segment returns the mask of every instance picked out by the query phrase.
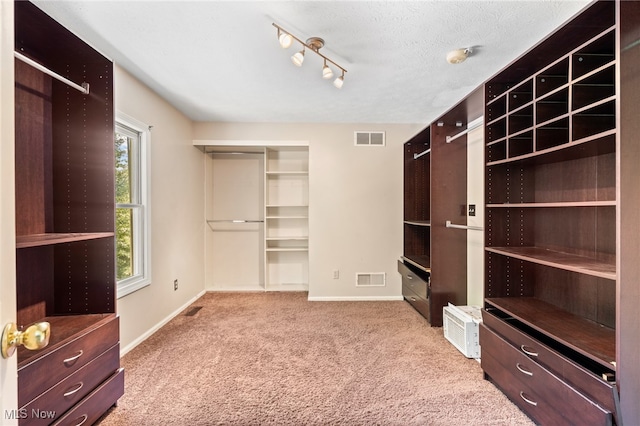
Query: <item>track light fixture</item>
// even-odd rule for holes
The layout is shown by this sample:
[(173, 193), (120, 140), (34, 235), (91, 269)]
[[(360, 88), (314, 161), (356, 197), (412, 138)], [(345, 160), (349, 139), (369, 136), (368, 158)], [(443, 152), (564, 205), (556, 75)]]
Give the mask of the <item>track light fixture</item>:
[(309, 38), (304, 42), (287, 31), (275, 23), (272, 24), (277, 30), (277, 34), (280, 45), (283, 48), (288, 48), (292, 45), (294, 40), (298, 42), (302, 45), (302, 50), (295, 53), (291, 58), (292, 62), (297, 66), (302, 66), (306, 50), (308, 49), (320, 56), (324, 60), (322, 70), (322, 78), (327, 80), (333, 78), (334, 73), (327, 63), (329, 62), (341, 71), (341, 75), (332, 82), (336, 88), (341, 88), (344, 82), (344, 77), (347, 70), (339, 65), (318, 51), (325, 45), (323, 38), (313, 37)]

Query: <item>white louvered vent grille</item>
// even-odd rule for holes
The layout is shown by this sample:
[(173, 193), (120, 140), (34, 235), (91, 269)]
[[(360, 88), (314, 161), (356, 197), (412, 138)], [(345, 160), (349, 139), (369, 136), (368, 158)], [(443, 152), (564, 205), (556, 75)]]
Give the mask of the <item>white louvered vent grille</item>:
[(479, 308), (472, 306), (464, 306), (456, 307), (450, 304), (443, 308), (443, 325), (444, 337), (450, 342), (463, 354), (469, 358), (480, 358), (479, 333), (479, 324), (481, 320), (480, 312)]
[(354, 142), (356, 146), (385, 146), (385, 132), (358, 131), (354, 132)]
[(382, 272), (378, 273), (356, 273), (356, 286), (386, 286), (386, 274)]

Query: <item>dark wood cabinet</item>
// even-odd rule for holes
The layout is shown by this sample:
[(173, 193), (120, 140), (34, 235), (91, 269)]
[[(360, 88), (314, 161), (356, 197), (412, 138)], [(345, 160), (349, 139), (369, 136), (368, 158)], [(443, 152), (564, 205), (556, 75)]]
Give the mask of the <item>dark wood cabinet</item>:
[(467, 231), (447, 227), (447, 222), (466, 225), (467, 209), (467, 160), (466, 133), (469, 123), (482, 117), (483, 109), (482, 88), (478, 90), (448, 111), (428, 127), (404, 144), (404, 254), (397, 267), (402, 277), (403, 296), (410, 303), (434, 326), (443, 326), (443, 309), (447, 304), (464, 305), (467, 300)]
[[(640, 2), (597, 1), (485, 83), (486, 234), (484, 323), (481, 338), (483, 368), (487, 376), (538, 423), (573, 423), (597, 424), (622, 423), (624, 411), (633, 412), (629, 402), (637, 393), (637, 383), (624, 390), (625, 371), (637, 378), (637, 367), (621, 359), (621, 344), (638, 349), (639, 334), (629, 327), (629, 311), (621, 305), (620, 293), (634, 287), (637, 299), (637, 281), (619, 280), (620, 242), (627, 238), (617, 219), (625, 207), (626, 197), (620, 190), (620, 161), (627, 149), (621, 143), (620, 134), (629, 121), (620, 119), (620, 94), (634, 93), (638, 100), (638, 85), (624, 75), (629, 67), (621, 61), (620, 22), (636, 30), (640, 24)], [(550, 382), (531, 372), (543, 371), (559, 383), (558, 393), (551, 393)], [(637, 414), (627, 414), (623, 421), (638, 422)], [(631, 65), (639, 72), (637, 51)], [(532, 365), (515, 371), (513, 365)], [(573, 402), (558, 407), (559, 400)], [(628, 9), (628, 13), (620, 14), (621, 5)]]
[[(48, 347), (34, 351), (18, 348), (18, 403), (27, 415), (20, 424), (49, 424), (80, 404), (87, 407), (93, 391), (109, 381), (108, 392), (101, 393), (101, 405), (112, 406), (123, 393), (122, 372), (119, 366), (119, 323), (116, 314), (116, 295), (114, 249), (114, 154), (113, 64), (29, 2), (18, 0), (15, 4), (15, 48), (17, 52), (71, 81), (89, 83), (89, 94), (84, 94), (21, 60), (15, 60), (15, 112), (17, 312), (18, 325), (23, 328), (34, 322), (45, 321), (51, 323), (51, 338)], [(56, 413), (45, 420), (32, 417), (32, 408)], [(83, 412), (77, 417), (98, 418), (103, 412)]]
[(398, 271), (402, 277), (402, 295), (410, 303), (431, 323), (432, 317), (430, 280), (431, 262), (430, 179), (430, 160), (431, 156), (430, 129), (426, 128), (404, 144), (404, 244), (403, 257), (398, 263)]

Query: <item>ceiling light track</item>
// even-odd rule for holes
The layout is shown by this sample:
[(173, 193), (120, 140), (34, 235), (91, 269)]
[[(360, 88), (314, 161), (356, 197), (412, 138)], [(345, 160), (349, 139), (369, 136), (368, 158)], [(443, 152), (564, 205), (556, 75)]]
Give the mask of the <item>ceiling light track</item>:
[(336, 88), (342, 88), (344, 81), (344, 77), (347, 70), (326, 56), (318, 51), (325, 45), (324, 39), (317, 37), (311, 37), (304, 41), (303, 41), (278, 25), (274, 23), (271, 24), (277, 28), (277, 34), (280, 45), (284, 48), (288, 48), (292, 45), (294, 40), (298, 42), (302, 45), (302, 49), (294, 54), (291, 58), (295, 66), (302, 66), (304, 60), (304, 56), (307, 50), (311, 51), (323, 58), (322, 77), (324, 79), (330, 79), (334, 76), (333, 71), (327, 64), (328, 61), (341, 71), (341, 75), (335, 79), (333, 83)]

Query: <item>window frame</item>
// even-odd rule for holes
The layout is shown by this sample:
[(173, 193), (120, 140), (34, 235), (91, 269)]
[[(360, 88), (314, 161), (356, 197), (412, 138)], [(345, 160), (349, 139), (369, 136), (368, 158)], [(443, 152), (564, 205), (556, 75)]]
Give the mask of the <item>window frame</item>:
[[(132, 179), (138, 179), (134, 184), (138, 193), (138, 203), (132, 204), (125, 204), (115, 203), (115, 208), (132, 208), (134, 225), (133, 229), (134, 249), (134, 261), (137, 265), (138, 273), (124, 279), (117, 281), (117, 298), (119, 299), (151, 284), (151, 255), (150, 222), (151, 215), (150, 200), (151, 187), (150, 182), (150, 126), (117, 110), (115, 122), (114, 142), (115, 144), (115, 134), (122, 128), (138, 134), (139, 150), (136, 160), (139, 170)], [(118, 246), (114, 244), (114, 251)]]

